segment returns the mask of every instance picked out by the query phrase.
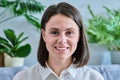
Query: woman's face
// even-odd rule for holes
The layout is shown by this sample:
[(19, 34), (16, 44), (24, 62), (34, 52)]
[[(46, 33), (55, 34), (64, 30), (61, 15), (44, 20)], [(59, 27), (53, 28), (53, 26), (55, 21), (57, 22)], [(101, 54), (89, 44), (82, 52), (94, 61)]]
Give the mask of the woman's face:
[(53, 16), (52, 16), (48, 22), (46, 24), (45, 30), (42, 30), (42, 35), (44, 40), (46, 44), (47, 49), (49, 53), (49, 59), (71, 59), (72, 54), (73, 54), (76, 49), (78, 41), (80, 37), (79, 33), (79, 29), (76, 23), (70, 18), (60, 14), (58, 14)]

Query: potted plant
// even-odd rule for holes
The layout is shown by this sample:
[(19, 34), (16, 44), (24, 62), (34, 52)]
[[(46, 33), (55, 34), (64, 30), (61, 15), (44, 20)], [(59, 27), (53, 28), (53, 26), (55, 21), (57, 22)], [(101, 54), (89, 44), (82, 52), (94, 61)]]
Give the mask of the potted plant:
[(109, 51), (118, 50), (120, 49), (120, 11), (118, 10), (112, 10), (104, 6), (103, 7), (106, 11), (107, 12), (107, 16), (99, 15), (95, 15), (91, 9), (89, 5), (88, 8), (88, 9), (92, 17), (92, 18), (88, 20), (88, 25), (87, 23), (88, 28), (87, 26), (86, 31), (88, 37), (88, 41), (89, 43), (93, 43), (98, 45), (102, 45), (106, 47)]
[[(5, 61), (4, 59), (5, 63), (4, 62), (5, 66), (20, 66), (24, 63), (20, 64), (18, 64), (18, 65), (16, 64), (21, 62), (19, 61), (21, 60), (15, 58), (18, 58), (22, 59), (22, 63), (23, 62), (25, 57), (26, 57), (30, 54), (31, 50), (31, 45), (27, 43), (23, 45), (23, 42), (29, 37), (23, 37), (24, 33), (22, 31), (17, 37), (15, 33), (12, 29), (7, 29), (3, 31), (5, 32), (4, 33), (6, 38), (0, 37), (0, 53), (4, 54), (5, 56)], [(7, 63), (9, 62), (12, 64)], [(14, 61), (13, 61), (14, 59), (16, 60)], [(19, 62), (16, 61), (18, 60)], [(17, 62), (15, 63), (13, 62), (15, 62)], [(6, 61), (7, 60), (9, 61)]]
[(0, 54), (0, 67), (3, 67), (4, 65), (4, 55), (2, 54)]
[(91, 9), (89, 5), (88, 8), (88, 9), (91, 15), (92, 15), (92, 19), (89, 19), (88, 23), (87, 27), (88, 26), (86, 30), (88, 37), (88, 42), (91, 43), (97, 43), (97, 44), (106, 46), (109, 50), (119, 50), (120, 48), (120, 11), (118, 10), (111, 10), (104, 6), (104, 8), (107, 12), (107, 16), (103, 16), (95, 15)]
[[(34, 15), (37, 13), (41, 13), (44, 9), (45, 5), (44, 7), (39, 1), (35, 0), (0, 0), (0, 7), (5, 9), (1, 12), (0, 11), (0, 15), (1, 21), (0, 19), (0, 24), (4, 22), (13, 18), (15, 18), (19, 16), (24, 16), (27, 20), (29, 22), (33, 25), (38, 29), (40, 29), (41, 25), (40, 24), (40, 20)], [(5, 14), (6, 12), (10, 12), (13, 14), (8, 17), (4, 17), (7, 16)]]
[[(44, 7), (40, 2), (41, 1), (33, 0), (0, 0), (0, 10), (1, 8), (0, 13), (0, 24), (5, 22), (11, 19), (21, 16), (25, 17), (26, 20), (39, 30), (40, 30), (41, 26), (40, 21), (40, 19), (36, 17), (36, 13), (38, 16), (39, 14), (40, 13), (45, 10), (44, 9), (45, 5)], [(2, 64), (3, 58), (3, 54), (0, 53), (0, 60), (2, 62), (0, 62), (2, 66), (3, 62)], [(9, 17), (8, 15), (9, 12)]]

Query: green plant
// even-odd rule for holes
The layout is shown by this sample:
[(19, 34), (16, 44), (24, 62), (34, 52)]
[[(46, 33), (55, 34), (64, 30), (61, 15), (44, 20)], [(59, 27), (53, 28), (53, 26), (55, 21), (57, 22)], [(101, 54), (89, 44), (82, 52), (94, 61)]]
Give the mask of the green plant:
[(97, 15), (94, 14), (89, 5), (88, 8), (88, 9), (92, 17), (92, 18), (88, 20), (88, 25), (86, 26), (88, 26), (86, 30), (88, 37), (88, 42), (91, 43), (95, 43), (106, 46), (109, 50), (116, 50), (120, 49), (120, 11), (118, 10), (112, 10), (104, 6), (103, 7), (106, 11), (107, 12), (107, 16)]
[[(36, 13), (40, 13), (44, 10), (44, 6), (39, 2), (35, 0), (0, 0), (0, 7), (5, 8), (0, 14), (0, 18), (4, 20), (1, 20), (0, 23), (2, 23), (10, 19), (20, 16), (24, 16), (28, 21), (29, 22), (32, 24), (38, 29), (41, 27), (40, 22), (41, 21), (37, 18), (35, 16)], [(11, 16), (4, 19), (2, 18), (6, 16), (5, 15), (4, 13), (8, 11), (8, 10), (14, 14), (12, 15)]]
[(5, 32), (4, 33), (6, 38), (0, 37), (0, 53), (6, 53), (7, 54), (11, 57), (25, 57), (29, 55), (31, 51), (31, 45), (27, 43), (27, 44), (22, 45), (23, 41), (24, 41), (29, 37), (25, 37), (23, 38), (24, 33), (22, 31), (17, 37), (15, 33), (12, 29), (7, 29), (3, 31)]

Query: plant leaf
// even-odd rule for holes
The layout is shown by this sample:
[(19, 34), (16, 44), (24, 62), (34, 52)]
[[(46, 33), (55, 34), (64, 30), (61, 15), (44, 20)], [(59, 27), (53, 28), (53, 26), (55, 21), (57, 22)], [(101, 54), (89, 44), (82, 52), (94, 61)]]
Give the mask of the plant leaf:
[(19, 1), (13, 3), (16, 5), (12, 7), (14, 7), (14, 10), (13, 10), (15, 14), (19, 15), (23, 15), (27, 13), (27, 14), (32, 13), (38, 13), (36, 12), (40, 13), (42, 13), (40, 12), (44, 10), (44, 6), (39, 2), (34, 0), (17, 0)]
[(40, 29), (41, 28), (40, 21), (39, 19), (31, 15), (27, 15), (27, 13), (25, 16), (28, 21), (29, 22), (34, 25), (37, 29)]
[[(5, 47), (6, 48), (12, 48), (12, 45), (10, 44), (9, 43), (7, 40), (1, 37), (0, 38), (0, 45)], [(0, 49), (1, 49), (1, 48), (0, 47)]]
[(12, 5), (15, 5), (13, 4), (17, 2), (15, 1), (10, 1), (4, 0), (0, 0), (0, 7), (8, 7)]
[(31, 51), (31, 47), (30, 44), (25, 44), (27, 45), (24, 45), (17, 49), (15, 56), (18, 57), (25, 57), (29, 55)]
[(6, 37), (12, 44), (13, 45), (15, 45), (16, 37), (15, 32), (11, 29), (6, 29), (8, 30), (4, 30), (4, 33)]
[(26, 37), (22, 39), (16, 43), (15, 47), (17, 50), (17, 48), (21, 46), (19, 45), (29, 37)]

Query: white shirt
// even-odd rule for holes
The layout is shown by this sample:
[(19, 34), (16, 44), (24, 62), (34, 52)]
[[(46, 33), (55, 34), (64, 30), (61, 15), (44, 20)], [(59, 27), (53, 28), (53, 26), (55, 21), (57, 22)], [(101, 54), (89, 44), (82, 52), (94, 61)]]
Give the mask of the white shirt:
[(19, 73), (16, 74), (13, 80), (104, 80), (101, 74), (98, 72), (86, 66), (77, 68), (74, 67), (74, 65), (72, 65), (67, 69), (63, 71), (62, 72), (59, 77), (48, 67), (49, 68), (45, 68), (41, 66), (38, 64), (35, 65), (29, 68), (19, 72)]

